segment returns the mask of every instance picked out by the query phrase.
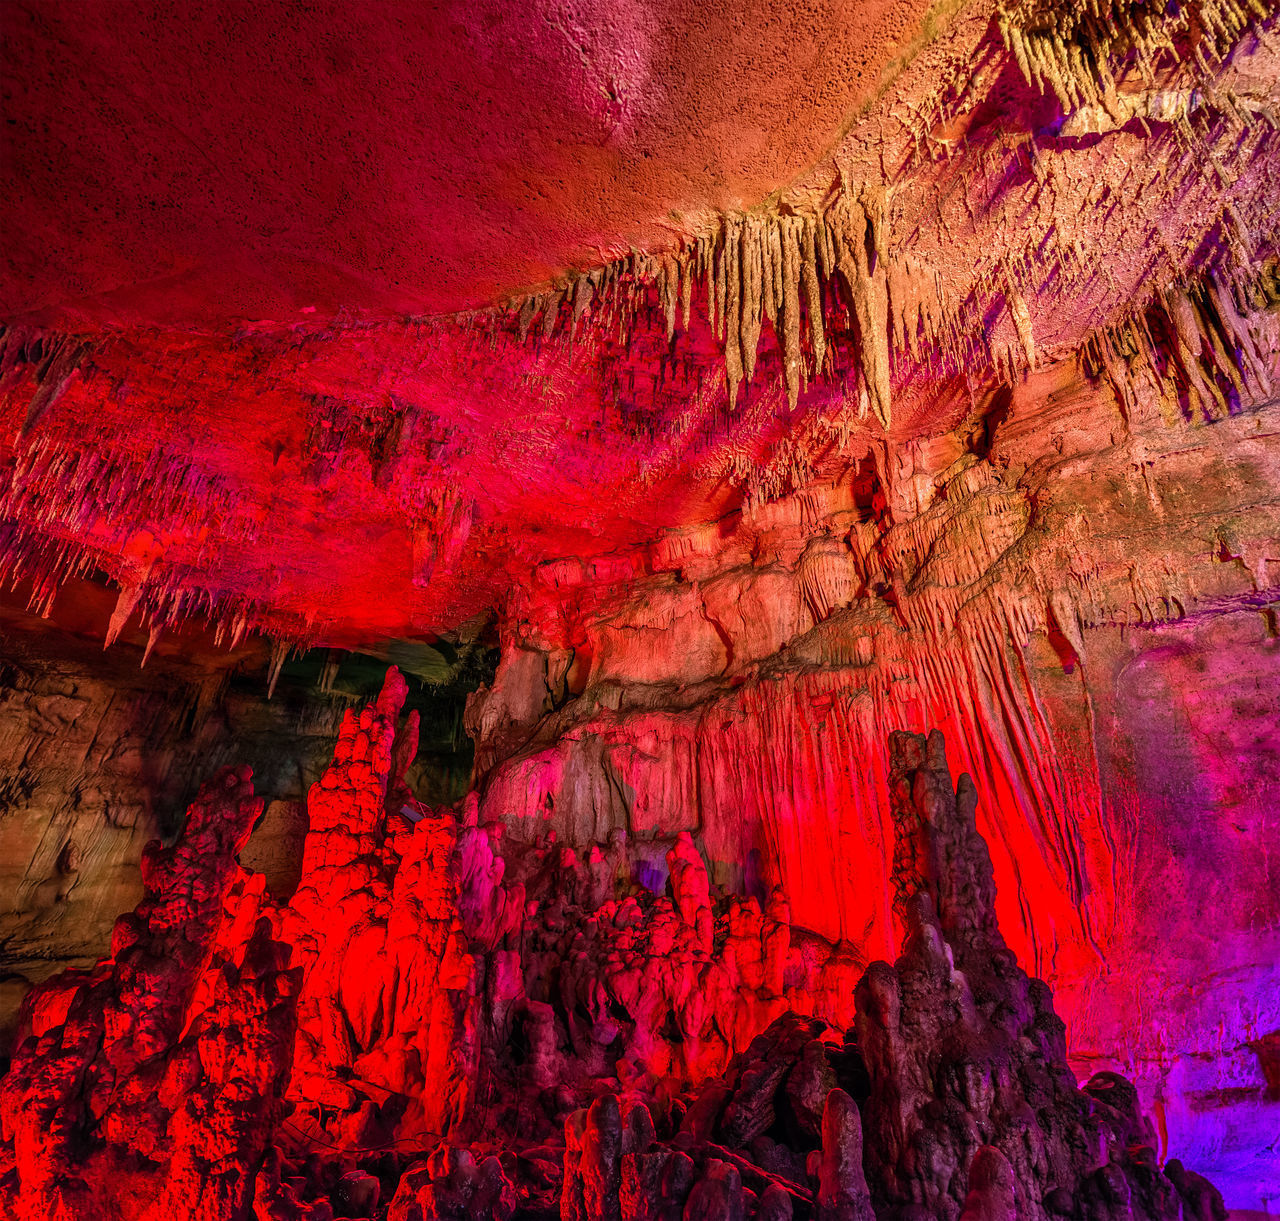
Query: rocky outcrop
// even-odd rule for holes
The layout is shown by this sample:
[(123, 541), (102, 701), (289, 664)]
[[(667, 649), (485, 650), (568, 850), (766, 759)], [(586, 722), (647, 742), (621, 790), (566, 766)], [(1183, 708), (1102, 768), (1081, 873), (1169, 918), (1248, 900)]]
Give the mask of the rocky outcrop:
[(292, 1124), (344, 1145), (367, 1145), (387, 1136), (467, 1131), (478, 1114), (549, 1133), (569, 1102), (602, 1078), (617, 1078), (639, 1097), (666, 1096), (717, 1073), (780, 1013), (796, 1008), (842, 1026), (853, 1022), (853, 991), (864, 960), (856, 946), (833, 944), (793, 926), (780, 895), (766, 903), (713, 893), (702, 856), (689, 834), (630, 846), (620, 836), (579, 853), (561, 846), (553, 833), (538, 841), (507, 840), (501, 823), (480, 824), (474, 796), (455, 814), (393, 799), (396, 715), (405, 692), (394, 672), (377, 704), (344, 722), (333, 765), (311, 791), (301, 884), (279, 919), (306, 977), (300, 1000)]
[[(906, 902), (907, 941), (895, 965), (873, 964), (859, 984), (857, 1033), (871, 1084), (863, 1115), (876, 1140), (867, 1148), (866, 1168), (878, 1206), (942, 1219), (1016, 1217), (1038, 1221), (1056, 1216), (1177, 1218), (1185, 1201), (1178, 1187), (1156, 1168), (1154, 1127), (1141, 1113), (1135, 1088), (1114, 1074), (1097, 1074), (1080, 1090), (1067, 1064), (1065, 1030), (1044, 984), (1024, 974), (998, 931), (992, 861), (973, 820), (978, 797), (967, 775), (952, 792), (942, 736), (935, 731), (928, 739), (898, 732), (890, 740), (890, 788), (899, 840), (910, 840), (923, 869)], [(1213, 1207), (1225, 1218), (1219, 1197)]]
[(34, 1218), (197, 1216), (228, 1221), (245, 1216), (253, 1194), (253, 1175), (286, 1111), (283, 1100), (292, 1062), (300, 971), (289, 967), (290, 948), (273, 938), (262, 876), (245, 873), (235, 861), (260, 810), (245, 770), (223, 772), (202, 790), (176, 843), (168, 849), (149, 844), (143, 867), (145, 897), (134, 913), (116, 922), (111, 957), (87, 972), (71, 972), (35, 989), (28, 1000), (12, 1063), (0, 1086), (0, 1192), (7, 1217)]
[(396, 750), (397, 723), (407, 685), (393, 667), (376, 704), (345, 715), (332, 764), (308, 793), (309, 822), (298, 889), (281, 915), (282, 935), (295, 946), (305, 980), (300, 997), (297, 1065), (293, 1089), (301, 1104), (293, 1122), (314, 1122), (317, 1134), (356, 1146), (387, 1138), (388, 1111), (409, 1131), (448, 1132), (461, 1118), (475, 1069), (477, 972), (463, 935), (452, 869), (456, 828), (449, 815), (427, 815), (411, 823), (404, 813), (403, 773), (416, 750), (416, 714), (406, 729), (412, 748)]
[[(249, 763), (266, 806), (241, 857), (246, 867), (265, 874), (272, 899), (288, 900), (299, 882), (307, 824), (306, 789), (327, 768), (344, 711), (358, 701), (366, 669), (377, 683), (386, 669), (369, 658), (314, 653), (286, 668), (268, 699), (269, 659), (259, 640), (226, 651), (194, 633), (182, 651), (160, 644), (147, 657), (146, 640), (122, 639), (104, 653), (100, 633), (115, 597), (101, 586), (86, 582), (62, 591), (49, 621), (20, 611), (7, 596), (0, 596), (0, 911), (0, 1041), (8, 1048), (26, 989), (69, 966), (88, 967), (108, 952), (115, 917), (136, 904), (143, 894), (140, 864), (144, 847), (153, 837), (171, 842), (202, 779), (224, 765)], [(452, 741), (464, 696), (433, 688), (434, 721), (424, 726), (412, 779), (422, 795), (451, 800), (464, 790), (470, 751), (458, 751)]]

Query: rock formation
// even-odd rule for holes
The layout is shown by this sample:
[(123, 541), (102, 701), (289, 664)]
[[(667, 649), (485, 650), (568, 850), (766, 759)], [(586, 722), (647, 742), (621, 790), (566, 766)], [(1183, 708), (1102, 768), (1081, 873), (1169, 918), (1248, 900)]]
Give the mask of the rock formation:
[(273, 939), (263, 875), (246, 873), (235, 860), (261, 810), (245, 770), (224, 772), (203, 788), (176, 843), (166, 850), (153, 840), (143, 857), (145, 896), (134, 913), (120, 917), (113, 934), (111, 957), (88, 972), (70, 972), (38, 987), (29, 995), (12, 1063), (0, 1086), (4, 1209), (16, 1218), (185, 1216), (214, 1218), (247, 1216), (254, 1172), (286, 1110), (282, 1098), (291, 1073), (300, 971), (289, 968), (290, 947)]
[(686, 832), (667, 840), (665, 886), (640, 881), (662, 842), (612, 843), (581, 858), (555, 841), (510, 842), (499, 824), (479, 824), (476, 798), (434, 812), (406, 798), (401, 777), (417, 717), (399, 718), (406, 685), (393, 668), (376, 703), (344, 719), (332, 765), (311, 789), (301, 885), (287, 903), (271, 902), (263, 880), (236, 863), (260, 808), (245, 769), (224, 772), (200, 792), (173, 847), (148, 846), (142, 903), (116, 923), (111, 956), (88, 972), (67, 972), (30, 992), (12, 1065), (0, 1086), (2, 1215), (23, 1221), (84, 1217), (320, 1218), (386, 1216), (393, 1219), (559, 1217), (572, 1221), (933, 1218), (1078, 1217), (1090, 1221), (1225, 1218), (1220, 1196), (1194, 1171), (1157, 1164), (1154, 1132), (1127, 1080), (1102, 1072), (1078, 1089), (1048, 987), (1021, 971), (999, 932), (991, 858), (974, 822), (978, 795), (967, 774), (953, 792), (941, 736), (892, 735), (888, 770), (905, 945), (892, 967), (793, 927), (776, 900), (768, 909), (712, 886), (695, 839)]
[(869, 957), (893, 955), (904, 910), (891, 902), (916, 849), (897, 839), (881, 740), (884, 725), (944, 726), (952, 763), (993, 796), (977, 815), (994, 862), (1000, 927), (1020, 960), (1052, 983), (1078, 1075), (1111, 1068), (1135, 1078), (1169, 1148), (1219, 1157), (1260, 1193), (1269, 1189), (1271, 1153), (1251, 1136), (1276, 1124), (1261, 1035), (1280, 1026), (1277, 887), (1272, 858), (1255, 847), (1270, 834), (1280, 783), (1274, 736), (1280, 681), (1271, 607), (1276, 595), (1273, 406), (1265, 400), (1210, 429), (1196, 425), (1122, 416), (1110, 388), (1061, 367), (1033, 375), (1000, 402), (982, 403), (959, 430), (906, 448), (891, 465), (867, 464), (707, 526), (674, 531), (616, 564), (626, 578), (561, 565), (513, 609), (498, 676), (469, 705), (487, 817), (520, 813), (513, 836), (550, 824), (568, 842), (697, 831), (714, 881), (763, 898), (780, 889), (797, 924), (860, 945)]
[[(241, 858), (246, 866), (263, 873), (273, 898), (288, 898), (297, 885), (306, 825), (305, 790), (327, 767), (344, 710), (357, 701), (362, 659), (309, 659), (287, 665), (268, 700), (270, 656), (257, 640), (228, 651), (193, 633), (180, 648), (162, 645), (146, 656), (145, 645), (119, 642), (104, 655), (101, 633), (115, 599), (107, 588), (84, 582), (62, 593), (51, 623), (26, 614), (0, 595), (0, 776), (0, 814), (4, 852), (0, 869), (0, 1037), (6, 1051), (26, 988), (68, 966), (89, 967), (107, 952), (116, 915), (134, 906), (143, 894), (139, 866), (143, 848), (153, 837), (171, 840), (201, 780), (221, 766), (249, 762), (266, 807)], [(465, 788), (471, 757), (456, 747), (464, 694), (435, 686), (429, 708), (416, 677), (412, 702), (429, 716), (410, 775), (422, 796), (451, 801)], [(364, 663), (379, 680), (386, 666), (365, 658)]]

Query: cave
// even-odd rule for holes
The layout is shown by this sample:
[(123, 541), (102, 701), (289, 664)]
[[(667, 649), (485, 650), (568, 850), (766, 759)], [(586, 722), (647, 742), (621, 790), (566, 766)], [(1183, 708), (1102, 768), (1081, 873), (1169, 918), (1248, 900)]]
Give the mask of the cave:
[(0, 1221), (1253, 1221), (1280, 1215), (1280, 10), (1273, 0), (322, 0), (0, 0), (0, 1163)]

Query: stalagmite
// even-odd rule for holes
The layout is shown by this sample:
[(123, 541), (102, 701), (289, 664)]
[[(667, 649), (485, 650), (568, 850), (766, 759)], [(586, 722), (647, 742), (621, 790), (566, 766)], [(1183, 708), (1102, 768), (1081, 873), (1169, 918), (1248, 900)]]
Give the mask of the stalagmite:
[(842, 1089), (834, 1088), (827, 1096), (823, 1110), (822, 1129), (822, 1148), (816, 1214), (818, 1221), (875, 1221), (862, 1165), (863, 1144), (861, 1121), (857, 1105)]
[[(973, 820), (978, 798), (967, 776), (952, 791), (941, 737), (892, 736), (889, 775), (899, 837), (911, 841), (916, 863), (900, 866), (908, 939), (895, 966), (874, 962), (862, 976), (846, 1032), (788, 1010), (780, 995), (753, 1015), (732, 1058), (695, 1059), (709, 1032), (690, 1020), (729, 1022), (746, 989), (761, 988), (760, 912), (714, 896), (693, 837), (681, 834), (668, 854), (672, 901), (635, 890), (621, 854), (596, 887), (578, 861), (545, 844), (508, 845), (478, 822), (475, 798), (411, 822), (388, 806), (393, 772), (408, 756), (393, 749), (403, 682), (392, 670), (377, 704), (345, 719), (332, 767), (313, 790), (301, 886), (281, 908), (235, 860), (260, 809), (243, 772), (228, 772), (202, 792), (174, 849), (151, 851), (144, 904), (118, 924), (111, 958), (81, 981), (73, 975), (35, 989), (25, 1010), (28, 1033), (0, 1090), (4, 1183), (29, 1219), (92, 1208), (123, 1220), (163, 1215), (243, 1216), (251, 1199), (261, 1217), (372, 1215), (387, 1184), (390, 1217), (507, 1218), (551, 1206), (564, 1219), (813, 1217), (830, 1221), (866, 1221), (915, 1204), (952, 1221), (1047, 1217), (1060, 1196), (1096, 1208), (1126, 1191), (1138, 1218), (1166, 1217), (1179, 1200), (1202, 1215), (1224, 1215), (1210, 1186), (1178, 1165), (1160, 1175), (1132, 1086), (1107, 1073), (1077, 1091), (1047, 987), (1020, 971), (996, 927), (991, 860)], [(370, 1171), (342, 1155), (391, 1146), (413, 1133), (429, 1144)], [(815, 981), (791, 984), (811, 963), (812, 938), (782, 969), (791, 1002), (812, 1000)], [(437, 958), (440, 936), (468, 943), (466, 978)], [(667, 1017), (644, 992), (664, 973), (677, 987)], [(646, 967), (628, 949), (648, 923), (655, 957)], [(461, 1088), (479, 1078), (505, 1082), (510, 1095)], [(1038, 1116), (1039, 1144), (1026, 1145), (1024, 1117)], [(647, 1042), (618, 1048), (647, 1019)], [(122, 1178), (117, 1169), (135, 1151), (146, 1160)], [(134, 1183), (158, 1187), (159, 1213)], [(582, 933), (594, 925), (604, 941), (592, 949)]]
[(993, 1146), (983, 1146), (975, 1155), (969, 1170), (969, 1189), (960, 1221), (1016, 1221), (1017, 1215), (1014, 1193), (1015, 1180), (1012, 1168), (1002, 1152)]
[(289, 968), (289, 947), (273, 940), (260, 877), (247, 874), (234, 860), (263, 804), (253, 797), (247, 773), (229, 769), (203, 788), (176, 843), (169, 850), (151, 843), (144, 865), (146, 896), (136, 912), (118, 919), (110, 957), (92, 972), (58, 979), (30, 999), (12, 1064), (0, 1087), (0, 1195), (7, 1215), (31, 1217), (196, 1215), (233, 1221), (243, 1216), (253, 1185), (245, 1169), (258, 1164), (286, 1110), (282, 1098), (289, 1077), (299, 972)]

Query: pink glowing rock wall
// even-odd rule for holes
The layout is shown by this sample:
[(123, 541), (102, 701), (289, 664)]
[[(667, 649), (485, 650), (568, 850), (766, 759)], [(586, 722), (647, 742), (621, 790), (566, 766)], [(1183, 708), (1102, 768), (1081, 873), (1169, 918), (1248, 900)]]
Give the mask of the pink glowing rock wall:
[[(66, 578), (100, 569), (121, 591), (111, 637), (134, 630), (159, 641), (192, 619), (209, 620), (232, 643), (257, 629), (282, 643), (351, 645), (449, 630), (558, 564), (603, 570), (618, 552), (794, 491), (875, 449), (895, 466), (989, 395), (1040, 369), (1082, 358), (1135, 411), (1154, 393), (1173, 418), (1224, 419), (1265, 386), (1267, 359), (1253, 332), (1276, 299), (1280, 234), (1268, 184), (1280, 168), (1273, 124), (1280, 64), (1267, 5), (1216, 0), (1095, 20), (1087, 9), (982, 3), (924, 13), (907, 4), (835, 5), (816, 21), (821, 37), (796, 41), (795, 15), (748, 10), (726, 23), (665, 2), (645, 16), (582, 11), (579, 50), (622, 89), (658, 37), (670, 50), (627, 106), (658, 106), (616, 146), (606, 138), (567, 175), (564, 94), (583, 99), (583, 63), (561, 71), (563, 22), (520, 13), (514, 34), (482, 20), (486, 34), (521, 54), (480, 56), (480, 31), (467, 24), (395, 34), (393, 18), (347, 13), (328, 35), (345, 53), (299, 55), (310, 32), (276, 9), (176, 32), (162, 13), (127, 21), (113, 4), (92, 5), (80, 21), (27, 12), (14, 34), (15, 98), (14, 252), (0, 271), (0, 572), (43, 608)], [(430, 129), (363, 99), (338, 140), (306, 80), (346, 96), (361, 56), (387, 55), (402, 50), (379, 75), (390, 91), (426, 55), (456, 95)], [(251, 73), (266, 120), (246, 136), (233, 87), (212, 108), (202, 91), (257, 62), (253, 30), (275, 17), (280, 71)], [(111, 56), (166, 81), (184, 54), (196, 62), (141, 115), (126, 74), (82, 106), (72, 101)], [(237, 147), (195, 207), (172, 132), (196, 130), (214, 158)], [(704, 111), (752, 90), (727, 65), (753, 70), (762, 96), (717, 124)], [(295, 153), (332, 136), (334, 158), (293, 174)], [(152, 175), (99, 171), (136, 144)], [(784, 137), (807, 117), (824, 129), (793, 149)], [(410, 146), (425, 180), (405, 183), (401, 152)], [(494, 116), (477, 126), (472, 89), (491, 102)], [(516, 183), (499, 168), (524, 155), (529, 171)], [(365, 168), (332, 183), (344, 155)], [(809, 43), (824, 47), (816, 93)], [(81, 224), (84, 206), (115, 221)]]
[(1226, 1221), (1220, 1193), (1177, 1159), (1158, 1167), (1155, 1132), (1124, 1077), (1102, 1072), (1077, 1088), (1049, 988), (1020, 969), (998, 930), (992, 862), (974, 820), (979, 795), (967, 774), (953, 788), (942, 735), (891, 734), (886, 781), (895, 844), (894, 913), (907, 931), (901, 956), (869, 964), (794, 925), (779, 894), (766, 908), (715, 888), (693, 837), (681, 833), (666, 850), (667, 893), (637, 883), (638, 856), (618, 836), (580, 856), (549, 836), (522, 846), (479, 818), (474, 795), (452, 810), (425, 810), (406, 793), (400, 775), (416, 746), (417, 716), (399, 717), (406, 684), (392, 668), (376, 703), (345, 716), (331, 766), (311, 791), (301, 886), (289, 903), (271, 903), (262, 877), (237, 863), (260, 807), (246, 769), (227, 769), (203, 788), (172, 847), (147, 846), (142, 902), (116, 922), (110, 955), (88, 972), (67, 972), (31, 992), (9, 1070), (0, 1081), (0, 1216), (9, 1221), (149, 1221), (175, 1215), (214, 1221), (315, 1221), (384, 1215), (393, 1221), (496, 1221), (557, 1215), (567, 1221), (750, 1221), (1081, 1217), (1085, 1221)]
[(979, 815), (996, 867), (1000, 923), (1014, 950), (1055, 986), (1076, 1066), (1117, 1065), (1138, 1076), (1170, 1150), (1220, 1157), (1255, 1201), (1275, 1175), (1271, 1155), (1248, 1133), (1276, 1120), (1267, 1036), (1280, 1026), (1280, 895), (1273, 856), (1258, 847), (1274, 837), (1280, 798), (1280, 645), (1274, 613), (1280, 586), (1277, 408), (1263, 404), (1205, 429), (1122, 413), (1110, 392), (1062, 370), (1026, 381), (992, 414), (912, 447), (869, 483), (856, 466), (785, 499), (704, 527), (673, 532), (643, 553), (615, 556), (609, 580), (564, 568), (512, 603), (497, 680), (469, 708), (482, 766), (482, 809), (522, 836), (548, 824), (575, 843), (624, 828), (633, 836), (695, 832), (719, 881), (762, 896), (780, 885), (797, 923), (889, 955), (901, 934), (891, 912), (894, 838), (877, 735), (883, 724), (945, 728), (952, 760), (997, 797)]

